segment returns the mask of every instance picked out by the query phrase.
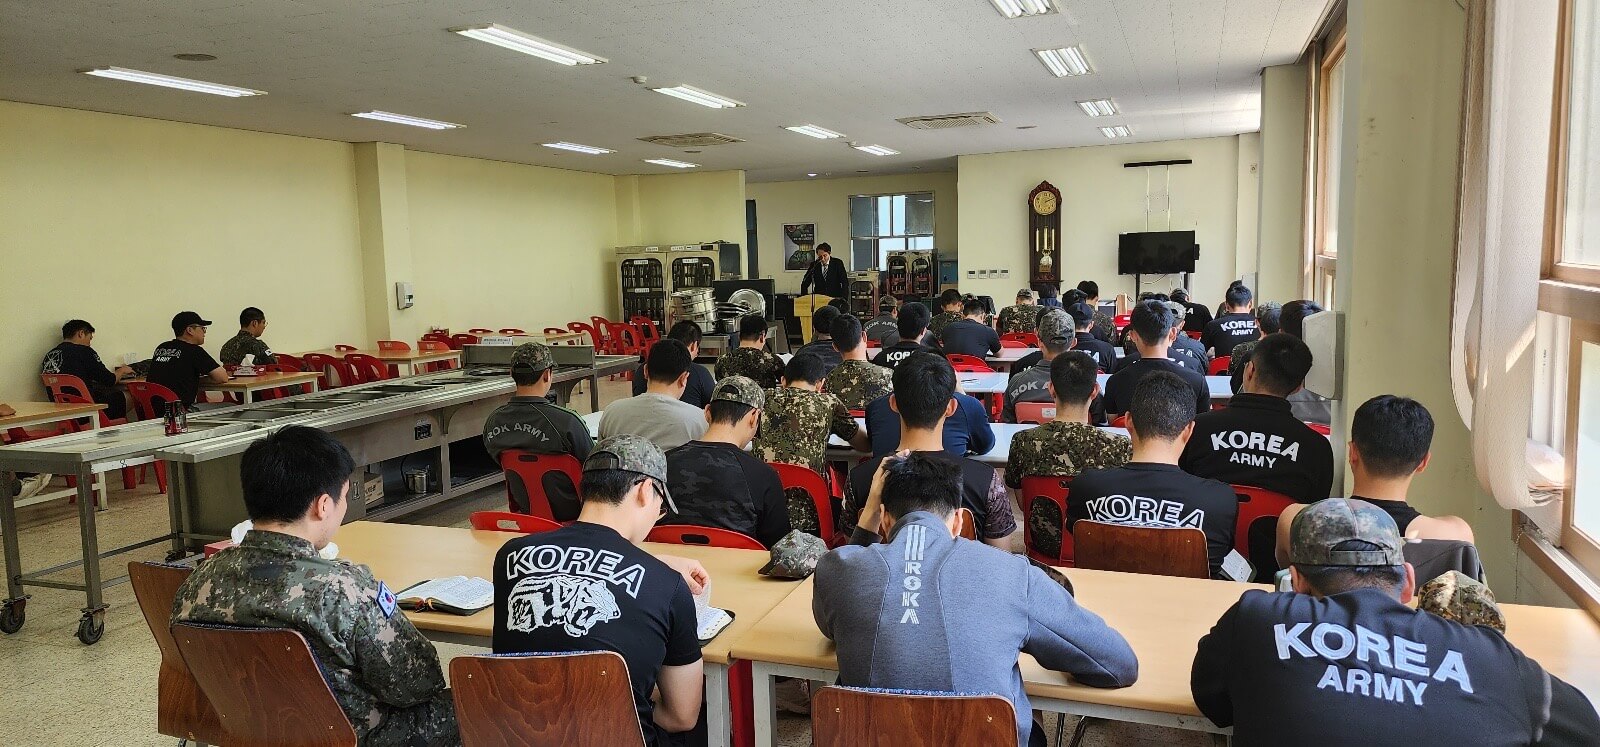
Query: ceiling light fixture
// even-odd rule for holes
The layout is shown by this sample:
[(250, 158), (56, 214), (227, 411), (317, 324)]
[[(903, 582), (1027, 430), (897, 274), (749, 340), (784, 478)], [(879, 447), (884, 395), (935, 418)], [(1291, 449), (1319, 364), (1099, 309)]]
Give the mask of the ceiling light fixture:
[(443, 130), (460, 128), (464, 125), (382, 111), (369, 111), (350, 115), (354, 117), (437, 130)]
[(698, 167), (698, 164), (670, 159), (660, 158), (658, 159), (644, 159), (644, 162), (664, 166), (679, 168), (691, 168)]
[(614, 153), (614, 150), (563, 141), (561, 142), (545, 143), (541, 144), (546, 147), (571, 151), (592, 155), (597, 155)]
[(901, 152), (879, 145), (853, 145), (852, 147), (863, 152), (878, 156), (886, 156), (897, 155)]
[(447, 29), (460, 35), (568, 66), (606, 63), (607, 59), (573, 49), (497, 24), (492, 23)]
[(651, 88), (650, 90), (686, 101), (715, 109), (743, 107), (744, 103), (686, 85), (679, 85), (672, 87)]
[(1115, 126), (1099, 127), (1101, 133), (1108, 138), (1122, 138), (1132, 136), (1129, 127), (1119, 125)]
[(1080, 47), (1075, 46), (1070, 47), (1047, 49), (1038, 49), (1032, 50), (1052, 74), (1057, 77), (1065, 77), (1085, 75), (1093, 71)]
[(1094, 117), (1117, 115), (1120, 111), (1114, 102), (1109, 99), (1096, 99), (1098, 100), (1080, 101), (1076, 102), (1079, 107), (1089, 116)]
[(816, 177), (818, 174), (814, 172), (809, 172), (805, 175), (808, 177)]
[(1057, 12), (1056, 8), (1051, 0), (989, 0), (995, 9), (1008, 19), (1013, 19), (1021, 17), (1043, 15)]
[(798, 126), (786, 126), (783, 128), (789, 131), (819, 139), (834, 139), (844, 137), (844, 135), (812, 124), (806, 124)]
[(107, 78), (230, 97), (241, 97), (265, 95), (264, 91), (250, 89), (160, 74), (115, 67), (101, 67), (78, 71), (93, 76)]

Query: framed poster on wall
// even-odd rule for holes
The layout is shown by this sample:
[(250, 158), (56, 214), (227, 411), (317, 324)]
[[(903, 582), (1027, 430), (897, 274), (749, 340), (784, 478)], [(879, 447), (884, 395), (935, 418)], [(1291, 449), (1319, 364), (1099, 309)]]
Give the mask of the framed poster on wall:
[(786, 271), (805, 271), (814, 260), (815, 223), (784, 223), (783, 228), (784, 267)]

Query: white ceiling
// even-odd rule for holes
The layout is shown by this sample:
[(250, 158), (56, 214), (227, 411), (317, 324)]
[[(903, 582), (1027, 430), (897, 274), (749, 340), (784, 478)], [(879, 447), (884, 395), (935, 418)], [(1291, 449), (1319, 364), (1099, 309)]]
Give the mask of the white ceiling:
[[(1258, 71), (1297, 59), (1328, 0), (1059, 0), (1061, 14), (1013, 20), (1003, 19), (986, 0), (623, 0), (614, 2), (523, 0), (0, 0), (0, 99), (354, 142), (383, 140), (426, 151), (616, 174), (672, 172), (640, 159), (676, 157), (714, 169), (746, 169), (748, 181), (788, 180), (816, 172), (837, 176), (951, 169), (956, 155), (1106, 143), (1097, 126), (1125, 123), (1139, 141), (1230, 135), (1259, 128)], [(446, 28), (484, 22), (501, 24), (609, 59), (607, 64), (568, 68), (446, 32)], [(231, 99), (85, 76), (74, 71), (105, 64), (266, 90), (267, 96)], [(685, 83), (745, 102), (745, 109), (713, 110), (650, 92), (629, 79), (647, 75), (652, 86)], [(1051, 77), (1029, 50), (1081, 44), (1096, 70), (1086, 77)], [(1003, 124), (941, 131), (909, 130), (895, 118), (969, 111), (993, 111)], [(811, 123), (902, 151), (900, 156), (878, 157), (782, 130), (780, 126)], [(717, 131), (747, 140), (692, 154), (635, 140), (640, 136)], [(373, 108), (465, 124), (465, 129), (437, 132), (352, 118), (346, 115)], [(1110, 96), (1125, 114), (1091, 120), (1073, 102)], [(558, 139), (617, 149), (613, 155), (589, 156), (540, 147)], [(184, 62), (171, 55), (200, 52), (220, 57), (213, 62)]]

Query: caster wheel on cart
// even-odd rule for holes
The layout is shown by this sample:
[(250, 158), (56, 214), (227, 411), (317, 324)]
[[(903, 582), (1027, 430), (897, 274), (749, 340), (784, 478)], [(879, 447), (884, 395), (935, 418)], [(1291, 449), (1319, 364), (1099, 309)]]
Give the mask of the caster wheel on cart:
[(104, 632), (104, 620), (103, 611), (93, 613), (86, 613), (81, 619), (76, 635), (81, 642), (86, 645), (92, 645), (100, 641)]
[(0, 611), (0, 631), (8, 635), (18, 632), (25, 623), (25, 605), (28, 598), (25, 597), (7, 602)]

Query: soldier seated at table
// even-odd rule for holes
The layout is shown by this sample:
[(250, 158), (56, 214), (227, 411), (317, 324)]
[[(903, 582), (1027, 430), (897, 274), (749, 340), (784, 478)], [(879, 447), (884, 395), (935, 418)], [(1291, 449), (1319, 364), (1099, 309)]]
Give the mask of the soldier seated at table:
[(833, 328), (843, 313), (836, 307), (830, 305), (819, 308), (815, 311), (812, 318), (813, 339), (801, 347), (794, 354), (810, 353), (822, 359), (824, 363), (824, 376), (830, 375), (833, 369), (842, 362), (841, 354), (834, 346), (832, 340)]
[(253, 365), (270, 365), (276, 363), (276, 359), (269, 347), (261, 338), (268, 324), (263, 311), (255, 307), (248, 307), (240, 313), (240, 331), (221, 346), (219, 358), (224, 365), (240, 365), (246, 355), (251, 355)]
[(364, 566), (319, 555), (333, 538), (347, 511), (354, 460), (339, 441), (318, 429), (288, 426), (253, 443), (241, 457), (240, 474), (244, 504), (254, 527), (238, 546), (225, 550), (200, 565), (177, 591), (171, 621), (292, 629), (305, 636), (324, 677), (363, 745), (460, 745), (451, 693), (446, 687), (437, 652), (399, 609), (393, 593)]
[(668, 486), (675, 498), (676, 510), (659, 520), (663, 524), (688, 524), (721, 528), (746, 534), (770, 548), (792, 530), (783, 487), (775, 469), (745, 450), (757, 432), (765, 402), (763, 390), (747, 377), (732, 376), (717, 383), (705, 412), (708, 428), (703, 436), (667, 452)]
[(999, 336), (985, 320), (986, 308), (982, 300), (969, 296), (963, 301), (961, 318), (945, 326), (940, 334), (940, 344), (946, 354), (962, 354), (980, 358), (999, 355), (1001, 348)]
[[(793, 356), (785, 368), (783, 386), (767, 390), (759, 430), (753, 442), (752, 452), (763, 461), (802, 465), (829, 479), (825, 454), (830, 435), (836, 435), (858, 451), (867, 451), (870, 447), (867, 435), (835, 395), (821, 391), (823, 361), (809, 352)], [(791, 524), (795, 528), (812, 534), (833, 529), (818, 526), (814, 505), (808, 500), (791, 500), (789, 507)]]
[[(711, 392), (716, 382), (709, 369), (695, 361), (689, 368), (689, 377), (685, 390), (679, 398), (684, 402), (697, 407), (705, 407), (711, 400)], [(666, 338), (676, 340), (684, 344), (688, 349), (692, 360), (699, 357), (703, 332), (699, 324), (692, 320), (680, 320), (668, 330)], [(648, 378), (645, 372), (645, 361), (641, 360), (634, 370), (634, 377), (631, 383), (631, 392), (634, 397), (643, 394), (647, 389)]]
[(899, 301), (894, 296), (885, 294), (881, 298), (879, 302), (878, 315), (863, 323), (863, 337), (884, 347), (895, 344), (899, 340), (898, 323), (898, 317)]
[(936, 340), (941, 338), (941, 334), (945, 326), (962, 318), (963, 296), (958, 290), (951, 288), (942, 292), (936, 302), (940, 312), (932, 317), (929, 323), (927, 332)]
[(1163, 371), (1173, 373), (1190, 386), (1194, 393), (1195, 414), (1211, 410), (1209, 390), (1203, 367), (1199, 372), (1190, 369), (1176, 359), (1184, 356), (1169, 356), (1169, 350), (1178, 334), (1173, 313), (1162, 301), (1146, 300), (1135, 306), (1131, 314), (1130, 335), (1137, 347), (1138, 355), (1131, 354), (1122, 361), (1106, 383), (1104, 396), (1106, 411), (1113, 416), (1128, 412), (1137, 385), (1144, 376)]
[(813, 615), (821, 633), (836, 642), (840, 684), (847, 686), (999, 694), (1011, 700), (1017, 722), (1019, 745), (1045, 745), (1044, 729), (1033, 721), (1017, 663), (1020, 652), (1030, 654), (1046, 669), (1067, 673), (1078, 682), (1093, 687), (1125, 687), (1137, 680), (1139, 663), (1128, 642), (1097, 615), (1077, 603), (1069, 590), (1024, 558), (975, 542), (957, 540), (957, 509), (962, 506), (962, 468), (938, 452), (896, 455), (871, 466), (871, 485), (851, 544), (832, 551), (818, 561), (814, 576)]
[[(515, 390), (512, 398), (489, 414), (484, 423), (482, 438), (490, 457), (498, 464), (502, 453), (509, 449), (547, 455), (568, 454), (581, 461), (588, 455), (593, 443), (589, 430), (577, 413), (552, 402), (549, 396), (555, 363), (548, 347), (540, 343), (528, 342), (520, 344), (512, 353), (510, 361)], [(570, 520), (578, 514), (579, 503), (576, 488), (565, 472), (553, 470), (544, 474), (541, 489), (549, 502), (553, 515), (559, 520)], [(513, 490), (514, 499), (520, 502), (529, 498)], [(517, 510), (530, 513), (530, 505), (517, 505)]]
[(197, 312), (185, 311), (174, 316), (171, 322), (174, 338), (155, 349), (146, 379), (151, 383), (167, 387), (176, 395), (185, 407), (194, 407), (201, 381), (216, 384), (226, 383), (230, 378), (227, 372), (203, 347), (211, 320), (204, 320)]
[(88, 388), (87, 394), (97, 403), (106, 405), (105, 416), (112, 419), (119, 419), (125, 416), (128, 402), (124, 393), (116, 388), (117, 381), (134, 376), (133, 370), (125, 365), (109, 370), (92, 346), (96, 329), (86, 320), (74, 319), (62, 325), (62, 342), (48, 352), (41, 363), (41, 373), (70, 375), (80, 378)]
[(495, 654), (604, 650), (618, 653), (626, 663), (637, 714), (646, 745), (675, 744), (673, 734), (696, 728), (703, 698), (703, 666), (693, 597), (711, 580), (703, 567), (694, 560), (652, 554), (639, 547), (662, 514), (678, 512), (666, 485), (669, 475), (665, 457), (653, 443), (639, 436), (625, 435), (601, 440), (582, 465), (582, 511), (577, 521), (559, 529), (510, 539), (497, 553), (492, 567), (494, 593), (492, 645)]
[(683, 402), (681, 396), (687, 386), (693, 362), (686, 346), (677, 340), (663, 339), (651, 345), (646, 363), (647, 391), (643, 394), (614, 401), (604, 409), (599, 425), (599, 433), (602, 438), (626, 434), (641, 435), (662, 449), (671, 449), (701, 436), (706, 428), (703, 409)]
[(1387, 511), (1360, 499), (1329, 498), (1308, 506), (1294, 518), (1289, 534), (1291, 592), (1246, 591), (1199, 642), (1190, 677), (1194, 703), (1218, 727), (1232, 727), (1235, 745), (1351, 744), (1380, 745), (1594, 744), (1600, 732), (1600, 715), (1580, 691), (1545, 671), (1492, 628), (1458, 622), (1409, 607), (1415, 587), (1414, 569), (1404, 560), (1402, 535)]
[(766, 319), (760, 314), (747, 314), (739, 319), (739, 346), (727, 351), (716, 361), (714, 373), (717, 381), (737, 374), (751, 379), (764, 388), (776, 387), (783, 372), (784, 364), (781, 358), (766, 349), (768, 326)]
[(1040, 356), (1037, 362), (1022, 370), (1013, 372), (1008, 380), (1003, 394), (1001, 418), (1006, 423), (1017, 423), (1016, 406), (1018, 402), (1047, 402), (1051, 400), (1048, 391), (1051, 361), (1073, 348), (1075, 341), (1072, 321), (1066, 313), (1059, 309), (1047, 309), (1040, 317), (1037, 329), (1040, 342)]
[(868, 403), (892, 392), (892, 374), (889, 369), (870, 363), (860, 321), (853, 315), (846, 314), (833, 321), (832, 343), (842, 360), (828, 375), (824, 385), (826, 390), (838, 397), (849, 411), (864, 411)]
[(1040, 308), (1035, 302), (1035, 291), (1024, 287), (1017, 292), (1014, 305), (1003, 308), (998, 315), (997, 325), (1001, 334), (1022, 334), (1034, 332), (1039, 314)]

